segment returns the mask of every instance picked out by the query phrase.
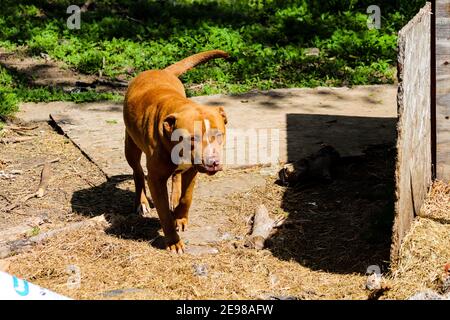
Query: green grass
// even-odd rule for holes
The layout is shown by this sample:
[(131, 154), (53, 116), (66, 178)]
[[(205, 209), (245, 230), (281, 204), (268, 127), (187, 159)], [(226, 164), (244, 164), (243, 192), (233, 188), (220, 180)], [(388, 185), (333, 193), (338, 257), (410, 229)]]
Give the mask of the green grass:
[(39, 234), (41, 231), (39, 227), (37, 226), (36, 226), (32, 228), (29, 233), (28, 232), (29, 237), (33, 237), (39, 235)]
[[(194, 69), (182, 77), (188, 88), (192, 85), (201, 84), (200, 89), (188, 90), (189, 95), (244, 92), (253, 89), (267, 89), (285, 87), (309, 87), (393, 83), (395, 73), (397, 31), (410, 19), (426, 1), (420, 0), (337, 0), (321, 1), (309, 0), (171, 0), (164, 1), (140, 0), (103, 0), (94, 1), (95, 6), (81, 16), (81, 30), (68, 30), (66, 8), (71, 4), (83, 5), (84, 1), (61, 0), (39, 1), (3, 0), (0, 16), (0, 45), (12, 49), (18, 46), (25, 46), (31, 56), (46, 53), (83, 73), (94, 74), (100, 72), (109, 77), (132, 77), (142, 70), (161, 68), (192, 54), (209, 49), (221, 49), (227, 51), (235, 58), (234, 62), (216, 60)], [(45, 89), (27, 90), (26, 86), (19, 84), (12, 89), (0, 89), (5, 103), (0, 112), (11, 112), (18, 101), (80, 100), (99, 99), (95, 94), (89, 93), (70, 95)], [(368, 30), (366, 8), (377, 3), (382, 9), (382, 29)], [(319, 56), (308, 56), (305, 49), (313, 47), (320, 48)]]

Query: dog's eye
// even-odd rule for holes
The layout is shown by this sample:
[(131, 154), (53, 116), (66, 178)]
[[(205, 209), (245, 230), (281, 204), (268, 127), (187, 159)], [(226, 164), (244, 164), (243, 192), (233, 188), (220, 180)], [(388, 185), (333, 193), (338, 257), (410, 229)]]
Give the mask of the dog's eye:
[(219, 133), (216, 134), (215, 137), (217, 141), (217, 143), (221, 144), (223, 141), (223, 134), (219, 132)]

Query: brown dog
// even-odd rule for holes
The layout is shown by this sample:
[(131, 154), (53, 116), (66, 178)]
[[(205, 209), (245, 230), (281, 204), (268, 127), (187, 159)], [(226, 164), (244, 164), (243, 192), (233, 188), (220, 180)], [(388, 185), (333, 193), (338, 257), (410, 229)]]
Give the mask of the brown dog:
[[(140, 162), (142, 151), (146, 155), (148, 175), (147, 180), (153, 202), (157, 210), (169, 250), (180, 253), (184, 252), (184, 245), (177, 232), (186, 228), (195, 180), (197, 172), (213, 174), (222, 169), (222, 148), (225, 138), (226, 117), (222, 107), (202, 106), (186, 98), (184, 88), (178, 76), (199, 64), (215, 58), (228, 58), (228, 53), (218, 50), (213, 50), (193, 55), (162, 70), (151, 70), (140, 73), (130, 84), (124, 102), (124, 119), (126, 128), (125, 139), (125, 153), (127, 161), (133, 170), (133, 174), (136, 190), (135, 209), (139, 212), (147, 212), (149, 208), (145, 190), (145, 178)], [(169, 203), (167, 181), (172, 176), (171, 209)]]

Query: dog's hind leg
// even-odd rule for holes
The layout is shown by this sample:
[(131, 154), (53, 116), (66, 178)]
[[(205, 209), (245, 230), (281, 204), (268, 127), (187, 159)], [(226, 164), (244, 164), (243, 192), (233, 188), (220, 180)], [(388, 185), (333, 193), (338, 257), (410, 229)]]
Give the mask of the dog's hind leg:
[(185, 231), (188, 221), (188, 215), (189, 209), (191, 205), (193, 192), (195, 184), (195, 179), (198, 172), (193, 168), (192, 168), (181, 174), (181, 195), (179, 199), (178, 205), (174, 209), (174, 214), (176, 226), (177, 230), (181, 231)]
[(144, 214), (149, 213), (150, 208), (152, 207), (149, 202), (146, 195), (145, 184), (145, 178), (143, 170), (140, 162), (141, 160), (142, 151), (139, 148), (134, 142), (127, 132), (125, 134), (125, 155), (128, 163), (133, 170), (133, 177), (135, 185), (135, 191), (136, 193), (135, 198), (134, 209), (137, 214)]

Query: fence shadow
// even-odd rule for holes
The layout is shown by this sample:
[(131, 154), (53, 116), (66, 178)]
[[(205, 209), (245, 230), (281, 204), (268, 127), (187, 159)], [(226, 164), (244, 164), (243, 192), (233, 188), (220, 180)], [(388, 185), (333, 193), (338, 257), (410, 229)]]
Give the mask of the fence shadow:
[[(330, 144), (340, 152), (347, 153), (359, 143), (378, 141), (371, 146), (368, 143), (363, 155), (342, 157), (333, 170), (333, 181), (328, 183), (313, 181), (286, 188), (282, 201), (281, 208), (289, 214), (285, 225), (270, 240), (270, 249), (274, 255), (284, 260), (294, 260), (311, 269), (339, 273), (364, 273), (370, 265), (384, 266), (388, 263), (394, 214), (394, 197), (395, 131), (396, 119), (388, 118), (371, 118), (310, 115), (288, 115), (288, 158), (293, 160), (306, 153), (319, 148), (321, 143)], [(317, 146), (311, 146), (311, 137), (317, 140)], [(310, 145), (304, 145), (305, 140)]]

